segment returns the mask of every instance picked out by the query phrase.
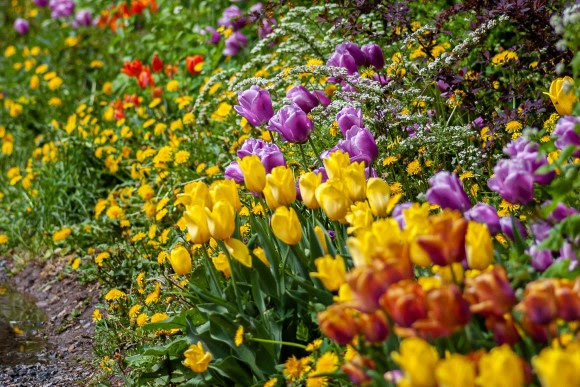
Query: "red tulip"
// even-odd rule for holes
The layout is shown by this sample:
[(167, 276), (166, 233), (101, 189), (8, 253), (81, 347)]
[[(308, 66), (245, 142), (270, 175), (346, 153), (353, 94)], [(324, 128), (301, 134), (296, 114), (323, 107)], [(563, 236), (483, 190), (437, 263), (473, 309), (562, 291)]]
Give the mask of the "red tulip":
[(156, 52), (153, 57), (151, 67), (153, 71), (153, 72), (157, 73), (163, 70), (163, 66), (164, 66), (163, 62), (160, 58)]
[(186, 58), (186, 67), (188, 72), (192, 75), (197, 75), (201, 73), (201, 68), (204, 62), (204, 57), (201, 55), (193, 55), (195, 56), (190, 56)]

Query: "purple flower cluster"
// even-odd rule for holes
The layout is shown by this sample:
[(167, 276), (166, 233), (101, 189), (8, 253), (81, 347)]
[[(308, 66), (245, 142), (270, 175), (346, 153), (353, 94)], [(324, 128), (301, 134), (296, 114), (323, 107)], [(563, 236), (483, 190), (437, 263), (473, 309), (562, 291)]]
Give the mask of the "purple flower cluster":
[[(251, 155), (257, 155), (260, 159), (265, 168), (267, 173), (270, 173), (272, 169), (278, 166), (286, 165), (283, 153), (277, 145), (269, 143), (260, 139), (250, 138), (244, 142), (237, 152), (237, 154), (240, 159)], [(237, 162), (233, 160), (225, 170), (225, 177), (233, 180), (241, 184), (244, 180), (243, 174)]]
[(570, 116), (564, 116), (559, 119), (554, 130), (553, 134), (556, 138), (555, 142), (555, 146), (560, 149), (564, 149), (567, 147), (572, 145), (576, 147), (576, 149), (573, 155), (575, 157), (580, 157), (580, 133), (576, 130), (576, 126), (580, 125), (580, 117)]
[[(248, 23), (248, 19), (238, 7), (233, 5), (224, 10), (222, 16), (218, 21), (218, 25), (235, 31), (226, 39), (223, 54), (227, 56), (236, 56), (242, 48), (247, 45), (247, 37), (239, 31)], [(212, 27), (209, 26), (204, 29), (209, 35), (209, 43), (214, 45), (219, 43), (221, 39), (221, 35)], [(253, 6), (250, 11), (254, 11), (256, 6)]]
[(246, 24), (247, 20), (240, 9), (237, 6), (233, 5), (224, 10), (222, 17), (218, 21), (218, 26), (223, 26), (227, 28), (231, 28), (232, 30), (237, 31), (244, 27)]
[(71, 16), (74, 12), (75, 8), (75, 4), (73, 0), (50, 0), (48, 5), (51, 11), (51, 16), (53, 19), (57, 19), (66, 17)]
[[(546, 220), (541, 220), (532, 224), (531, 227), (535, 243), (527, 250), (527, 254), (531, 257), (531, 266), (538, 271), (544, 271), (555, 262), (563, 260), (570, 260), (569, 270), (574, 270), (578, 264), (578, 259), (573, 247), (574, 238), (565, 238), (562, 246), (559, 251), (553, 251), (546, 249), (540, 249), (539, 244), (548, 237), (553, 227), (571, 215), (578, 214), (577, 210), (562, 203), (558, 203), (554, 209), (549, 215)], [(544, 207), (551, 205), (549, 201), (544, 203)]]
[(533, 187), (534, 183), (545, 185), (551, 182), (555, 176), (555, 171), (550, 171), (542, 174), (538, 172), (538, 169), (548, 164), (547, 158), (539, 154), (537, 144), (528, 141), (521, 137), (513, 141), (504, 148), (504, 153), (510, 156), (510, 159), (504, 159), (499, 161), (494, 169), (494, 176), (488, 180), (488, 185), (490, 189), (498, 193), (507, 201), (514, 204), (527, 204), (533, 199)]

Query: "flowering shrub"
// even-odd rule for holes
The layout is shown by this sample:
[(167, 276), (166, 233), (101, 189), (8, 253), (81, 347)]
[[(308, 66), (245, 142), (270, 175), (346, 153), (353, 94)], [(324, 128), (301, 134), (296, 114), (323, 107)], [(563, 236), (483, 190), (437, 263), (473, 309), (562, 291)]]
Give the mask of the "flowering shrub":
[(0, 61), (7, 74), (0, 82), (1, 192), (0, 243), (5, 250), (71, 254), (71, 268), (84, 281), (99, 280), (103, 285), (103, 301), (93, 315), (96, 326), (95, 350), (104, 373), (120, 373), (132, 384), (238, 385), (376, 385), (435, 386), (510, 385), (575, 386), (580, 378), (580, 348), (577, 343), (580, 318), (579, 216), (580, 115), (578, 6), (531, 1), (463, 2), (448, 8), (446, 1), (420, 2), (359, 1), (341, 4), (215, 3), (135, 1), (86, 3), (63, 1), (20, 2), (6, 11), (8, 23), (0, 26), (10, 42)]

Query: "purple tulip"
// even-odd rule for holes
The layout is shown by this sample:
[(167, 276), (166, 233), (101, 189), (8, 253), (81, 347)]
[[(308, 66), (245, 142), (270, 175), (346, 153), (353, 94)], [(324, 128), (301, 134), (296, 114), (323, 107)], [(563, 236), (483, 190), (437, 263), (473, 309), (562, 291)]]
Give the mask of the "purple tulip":
[(38, 7), (45, 7), (49, 4), (49, 0), (34, 0), (35, 5)]
[(242, 171), (240, 167), (237, 162), (238, 161), (232, 161), (225, 169), (224, 174), (225, 178), (232, 180), (234, 180), (236, 183), (240, 184), (244, 182), (244, 176)]
[(391, 215), (397, 222), (401, 230), (403, 230), (406, 226), (405, 217), (404, 219), (403, 211), (408, 208), (412, 207), (413, 203), (411, 202), (406, 202), (398, 204), (394, 207), (394, 208), (391, 214)]
[[(548, 221), (549, 220), (554, 223), (558, 223), (562, 221), (566, 218), (571, 215), (577, 214), (579, 212), (575, 208), (569, 207), (562, 203), (558, 203), (554, 209), (548, 217)], [(550, 201), (549, 201), (545, 203), (544, 202), (544, 206), (550, 205)]]
[(372, 78), (382, 86), (388, 85), (391, 80), (391, 78), (390, 77), (375, 73)]
[(236, 30), (230, 37), (226, 39), (225, 46), (224, 51), (223, 49), (223, 54), (227, 56), (235, 56), (241, 49), (241, 48), (247, 44), (247, 38), (240, 32)]
[(509, 160), (503, 159), (498, 162), (494, 169), (495, 176), (488, 180), (488, 185), (490, 189), (500, 194), (507, 201), (514, 204), (527, 204), (533, 199), (533, 193), (534, 175), (518, 160)]
[(270, 120), (268, 124), (268, 128), (279, 133), (285, 141), (296, 143), (303, 143), (307, 141), (310, 133), (313, 129), (313, 122), (308, 118), (306, 113), (296, 105), (287, 105), (280, 109)]
[(339, 51), (341, 52), (336, 51), (331, 55), (326, 64), (327, 66), (336, 67), (341, 67), (347, 69), (347, 74), (351, 75), (357, 73), (358, 69), (355, 60), (351, 54), (345, 50)]
[(551, 250), (539, 250), (536, 245), (532, 245), (527, 252), (529, 256), (530, 254), (531, 260), (531, 266), (536, 270), (542, 272), (546, 270), (550, 266), (551, 266), (554, 260)]
[(482, 117), (479, 117), (472, 121), (472, 125), (474, 128), (478, 128), (480, 129), (484, 127), (485, 125), (485, 123)]
[(374, 161), (378, 156), (378, 149), (374, 137), (368, 129), (356, 126), (352, 126), (346, 133), (346, 139), (338, 142), (336, 148), (341, 150), (349, 154), (351, 162), (358, 162), (363, 161), (368, 165)]
[(455, 173), (451, 173), (447, 171), (440, 171), (429, 179), (430, 187), (427, 191), (426, 196), (427, 200), (431, 203), (436, 204), (444, 208), (455, 210), (466, 211), (472, 206), (467, 195), (463, 189), (461, 182)]
[(319, 102), (321, 104), (325, 107), (327, 107), (331, 102), (331, 101), (322, 90), (314, 90), (313, 93)]
[(14, 28), (18, 34), (22, 35), (26, 35), (29, 31), (30, 28), (29, 23), (26, 19), (21, 18), (17, 18), (14, 23)]
[(355, 108), (351, 106), (347, 106), (342, 109), (336, 116), (336, 120), (341, 131), (344, 136), (346, 136), (347, 131), (354, 126), (360, 127), (364, 127), (361, 108)]
[(277, 145), (268, 143), (260, 139), (250, 138), (245, 141), (237, 152), (238, 157), (242, 158), (254, 154), (258, 156), (265, 168), (267, 173), (270, 173), (272, 169), (278, 166), (286, 165), (283, 153)]
[(573, 248), (572, 244), (565, 240), (559, 252), (560, 256), (557, 261), (570, 259), (570, 264), (568, 268), (569, 271), (575, 270), (578, 265), (578, 258)]
[(268, 91), (259, 87), (254, 85), (249, 89), (238, 94), (238, 101), (240, 105), (234, 106), (234, 110), (239, 114), (244, 117), (254, 126), (259, 126), (265, 124), (273, 117), (274, 113), (270, 95)]
[(319, 104), (319, 102), (315, 94), (309, 92), (303, 85), (298, 85), (291, 88), (287, 93), (286, 97), (291, 100), (294, 104), (298, 105), (304, 112), (308, 114), (315, 107)]
[(450, 85), (443, 80), (441, 79), (440, 79), (436, 81), (436, 86), (442, 93), (447, 91), (450, 87)]
[(323, 167), (319, 167), (319, 168), (313, 171), (314, 172), (317, 174), (321, 174), (322, 176), (322, 183), (326, 182), (328, 179), (328, 175), (325, 168)]
[(92, 15), (90, 11), (88, 10), (82, 10), (76, 13), (75, 19), (76, 23), (80, 26), (89, 27), (92, 23)]
[(517, 159), (522, 167), (534, 176), (534, 182), (544, 185), (549, 184), (555, 177), (555, 171), (552, 170), (542, 174), (536, 173), (537, 170), (543, 166), (548, 165), (548, 162), (546, 156), (541, 156), (538, 152), (539, 147), (537, 143), (533, 143), (521, 137), (511, 142), (507, 146), (503, 148), (504, 153), (508, 155), (513, 159)]
[(366, 44), (361, 47), (361, 51), (362, 51), (365, 57), (367, 64), (372, 65), (376, 70), (380, 70), (385, 66), (385, 61), (383, 53), (381, 48), (376, 44)]
[(540, 220), (540, 221), (532, 223), (530, 227), (532, 232), (534, 236), (535, 241), (539, 243), (543, 241), (544, 239), (548, 237), (552, 227), (549, 223), (543, 220)]
[(75, 4), (73, 0), (50, 0), (49, 5), (51, 12), (51, 18), (56, 19), (67, 17), (73, 14), (75, 9)]
[(236, 6), (234, 5), (229, 7), (224, 10), (223, 15), (218, 21), (218, 25), (227, 27), (231, 28), (236, 31), (244, 27), (246, 23), (246, 19), (243, 15), (241, 10)]
[(500, 225), (502, 233), (506, 235), (509, 239), (513, 240), (515, 239), (513, 227), (513, 223), (515, 223), (518, 230), (522, 238), (527, 238), (527, 233), (524, 227), (521, 222), (517, 219), (506, 216), (501, 218), (500, 219)]
[(258, 29), (258, 36), (262, 39), (266, 38), (269, 35), (273, 32), (274, 28), (277, 24), (276, 20), (277, 19), (264, 17), (260, 22)]
[(210, 34), (209, 44), (215, 45), (219, 43), (221, 39), (221, 36), (217, 30), (212, 27), (208, 26), (205, 29), (206, 32)]
[(537, 153), (539, 147), (537, 143), (531, 142), (523, 137), (519, 137), (518, 139), (512, 141), (506, 145), (503, 149), (504, 153), (512, 158), (518, 157), (520, 154), (524, 154)]
[(490, 205), (483, 203), (477, 203), (474, 207), (467, 211), (464, 215), (466, 219), (475, 221), (482, 224), (486, 224), (488, 228), (490, 233), (494, 235), (501, 231), (500, 224), (500, 218), (497, 214), (496, 209)]
[(365, 55), (363, 51), (359, 47), (356, 43), (350, 42), (345, 42), (336, 46), (335, 52), (348, 52), (353, 58), (357, 66), (361, 66), (366, 65), (367, 60)]
[[(562, 149), (572, 145), (578, 148), (580, 147), (580, 136), (576, 128), (580, 123), (580, 117), (569, 116), (565, 116), (560, 118), (556, 124), (553, 134), (556, 138), (555, 143), (554, 143), (557, 148)], [(573, 154), (574, 157), (580, 157), (580, 149), (578, 149)]]

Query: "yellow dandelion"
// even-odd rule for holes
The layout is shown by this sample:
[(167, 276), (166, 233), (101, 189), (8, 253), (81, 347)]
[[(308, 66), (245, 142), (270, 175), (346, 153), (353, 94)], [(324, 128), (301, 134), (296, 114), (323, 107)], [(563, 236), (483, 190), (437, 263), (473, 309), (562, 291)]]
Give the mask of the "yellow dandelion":
[(409, 175), (416, 175), (420, 173), (422, 169), (420, 164), (418, 160), (415, 160), (413, 161), (407, 165), (406, 170)]
[(243, 326), (240, 325), (235, 334), (234, 342), (236, 346), (237, 347), (241, 346), (243, 342), (244, 336), (244, 330)]

